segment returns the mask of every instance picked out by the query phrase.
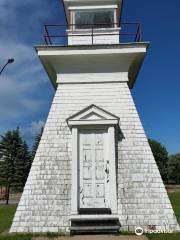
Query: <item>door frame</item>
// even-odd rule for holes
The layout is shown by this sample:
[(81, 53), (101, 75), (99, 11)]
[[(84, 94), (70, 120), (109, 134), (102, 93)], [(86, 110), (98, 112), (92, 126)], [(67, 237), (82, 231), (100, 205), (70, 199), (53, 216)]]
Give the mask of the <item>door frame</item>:
[(82, 129), (86, 130), (91, 129), (107, 129), (107, 136), (109, 149), (108, 153), (109, 163), (109, 180), (110, 180), (109, 184), (110, 192), (109, 190), (110, 199), (109, 197), (111, 214), (117, 214), (117, 183), (116, 169), (115, 146), (115, 130), (119, 123), (119, 118), (113, 114), (95, 105), (91, 105), (86, 108), (73, 115), (67, 119), (67, 125), (71, 128), (72, 136), (72, 161), (71, 194), (71, 215), (79, 215), (79, 185), (80, 187), (79, 181), (80, 177), (79, 168), (80, 170), (79, 161), (79, 133)]

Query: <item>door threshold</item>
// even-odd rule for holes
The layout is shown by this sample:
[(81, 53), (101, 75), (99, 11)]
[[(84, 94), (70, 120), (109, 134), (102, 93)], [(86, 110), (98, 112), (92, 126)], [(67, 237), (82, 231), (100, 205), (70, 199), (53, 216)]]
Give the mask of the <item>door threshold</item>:
[(111, 213), (111, 209), (109, 208), (80, 208), (78, 212), (80, 213), (78, 214), (86, 214), (90, 215), (97, 214), (106, 214), (110, 215)]
[(94, 214), (88, 215), (90, 214), (79, 214), (75, 215), (71, 215), (69, 219), (70, 221), (73, 220), (86, 220), (90, 219), (93, 220), (95, 219), (102, 220), (100, 219), (105, 220), (109, 219), (110, 220), (115, 219), (119, 219), (119, 215), (117, 214)]

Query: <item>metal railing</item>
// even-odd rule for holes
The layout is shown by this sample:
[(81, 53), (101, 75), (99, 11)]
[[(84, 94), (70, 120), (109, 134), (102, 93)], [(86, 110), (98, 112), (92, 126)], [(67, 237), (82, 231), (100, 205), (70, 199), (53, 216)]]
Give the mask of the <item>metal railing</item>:
[[(119, 36), (119, 42), (123, 43), (124, 42), (140, 42), (142, 33), (141, 28), (141, 23), (137, 22), (124, 22), (119, 25), (119, 23), (107, 24), (77, 24), (71, 24), (67, 25), (63, 24), (50, 24), (44, 25), (44, 41), (46, 45), (68, 45), (68, 37), (91, 37), (91, 44), (94, 45), (95, 41), (94, 40), (96, 36)], [(117, 33), (111, 32), (113, 33), (107, 32), (110, 30), (114, 30), (112, 29), (119, 31)], [(98, 31), (103, 29), (108, 31), (103, 33), (103, 31)], [(84, 33), (80, 30), (87, 30), (85, 31), (89, 33)]]

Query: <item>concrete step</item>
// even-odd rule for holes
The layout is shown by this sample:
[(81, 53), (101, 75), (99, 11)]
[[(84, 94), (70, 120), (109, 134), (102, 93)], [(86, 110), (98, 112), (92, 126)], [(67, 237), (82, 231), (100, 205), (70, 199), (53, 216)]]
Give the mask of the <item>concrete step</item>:
[(71, 233), (97, 233), (95, 232), (101, 233), (105, 233), (109, 232), (113, 233), (119, 231), (120, 227), (119, 219), (117, 218), (113, 218), (109, 217), (103, 218), (96, 216), (96, 217), (87, 219), (89, 218), (84, 218), (80, 217), (78, 220), (78, 218), (74, 219), (71, 219), (71, 225), (70, 229)]
[(85, 217), (81, 217), (77, 218), (79, 217), (74, 218), (70, 218), (71, 221), (76, 222), (84, 222), (89, 221), (87, 222), (91, 221), (94, 222), (92, 221), (96, 222), (96, 221), (98, 222), (103, 221), (107, 222), (108, 221), (112, 222), (110, 221), (118, 221), (119, 223), (119, 218), (117, 217), (110, 217), (112, 216), (106, 217), (108, 216), (104, 217), (102, 217), (97, 215), (92, 217), (87, 218), (87, 216)]
[(81, 226), (77, 227), (70, 227), (71, 234), (72, 233), (114, 233), (119, 231), (120, 227), (121, 226)]

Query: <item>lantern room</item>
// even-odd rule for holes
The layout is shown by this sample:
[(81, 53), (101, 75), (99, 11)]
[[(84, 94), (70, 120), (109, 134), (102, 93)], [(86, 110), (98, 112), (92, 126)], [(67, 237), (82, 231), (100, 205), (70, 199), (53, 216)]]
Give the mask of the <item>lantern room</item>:
[(64, 7), (65, 16), (66, 20), (66, 24), (58, 23), (44, 25), (44, 40), (46, 45), (70, 46), (83, 45), (106, 45), (126, 43), (141, 42), (141, 22), (122, 22), (122, 18), (123, 0), (60, 0)]
[(67, 31), (68, 39), (68, 45), (79, 45), (100, 44), (119, 44), (120, 18), (121, 15), (122, 1), (116, 0), (100, 0), (96, 1), (92, 0), (64, 0), (65, 9), (67, 20), (69, 27)]

